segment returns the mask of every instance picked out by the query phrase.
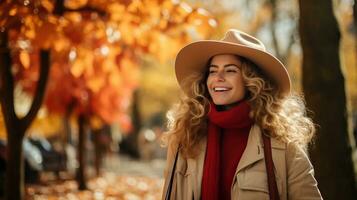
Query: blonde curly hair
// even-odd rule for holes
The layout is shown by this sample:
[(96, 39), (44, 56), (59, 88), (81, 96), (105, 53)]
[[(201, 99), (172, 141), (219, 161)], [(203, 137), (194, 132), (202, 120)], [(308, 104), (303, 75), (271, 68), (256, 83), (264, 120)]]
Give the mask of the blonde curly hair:
[[(284, 142), (291, 142), (305, 149), (315, 133), (315, 127), (311, 119), (307, 115), (304, 101), (302, 96), (295, 94), (281, 95), (276, 85), (270, 81), (256, 65), (250, 61), (241, 57), (237, 57), (243, 62), (241, 67), (243, 80), (247, 90), (246, 99), (251, 106), (251, 116), (259, 127), (263, 130), (265, 134)], [(168, 126), (169, 130), (164, 138), (165, 143), (180, 144), (180, 151), (184, 157), (195, 157), (198, 153), (196, 146), (206, 134), (207, 126), (207, 114), (209, 110), (210, 97), (206, 87), (206, 83), (208, 72), (201, 74), (196, 74), (189, 77), (184, 81), (183, 86), (190, 88), (189, 93), (185, 95), (175, 107), (168, 112)]]

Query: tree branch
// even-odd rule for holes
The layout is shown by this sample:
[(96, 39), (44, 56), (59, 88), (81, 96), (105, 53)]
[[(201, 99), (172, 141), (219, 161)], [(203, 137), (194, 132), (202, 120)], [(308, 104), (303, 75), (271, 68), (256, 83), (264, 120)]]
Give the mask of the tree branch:
[(285, 52), (282, 56), (281, 54), (281, 62), (286, 65), (291, 54), (291, 50), (294, 43), (296, 42), (294, 38), (295, 38), (294, 36), (296, 32), (296, 30), (293, 30), (290, 37), (289, 38), (289, 43)]
[(43, 98), (44, 98), (47, 81), (49, 76), (50, 62), (50, 54), (49, 50), (41, 50), (40, 55), (40, 75), (39, 80), (37, 84), (36, 92), (34, 95), (34, 99), (33, 99), (31, 107), (29, 111), (25, 117), (21, 119), (21, 124), (22, 122), (26, 130), (28, 127), (36, 116), (36, 115), (42, 104)]
[(277, 15), (276, 0), (269, 0), (272, 7), (272, 18), (270, 23), (270, 27), (273, 43), (274, 48), (276, 53), (276, 55), (280, 60), (282, 57), (279, 47), (276, 35), (276, 25)]
[(90, 6), (89, 7), (88, 5), (77, 9), (70, 9), (66, 8), (65, 11), (72, 12), (91, 12), (98, 13), (99, 16), (105, 16), (106, 14), (106, 12), (97, 8)]
[(64, 0), (56, 0), (54, 4), (54, 9), (53, 14), (59, 16), (63, 16), (63, 15), (65, 11)]
[(55, 3), (54, 14), (60, 16), (64, 16), (62, 15), (66, 12), (91, 12), (98, 13), (99, 16), (106, 16), (107, 13), (104, 11), (94, 7), (87, 5), (84, 6), (79, 8), (75, 9), (66, 8), (64, 5), (64, 0), (56, 0)]

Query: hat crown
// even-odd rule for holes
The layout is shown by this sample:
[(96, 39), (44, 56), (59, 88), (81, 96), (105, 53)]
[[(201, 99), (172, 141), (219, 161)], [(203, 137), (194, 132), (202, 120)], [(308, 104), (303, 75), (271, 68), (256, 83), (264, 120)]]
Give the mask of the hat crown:
[(223, 39), (222, 37), (222, 41), (239, 44), (242, 45), (257, 49), (261, 50), (262, 51), (266, 51), (264, 44), (259, 40), (254, 37), (247, 34), (237, 30), (231, 29), (227, 31), (224, 37)]

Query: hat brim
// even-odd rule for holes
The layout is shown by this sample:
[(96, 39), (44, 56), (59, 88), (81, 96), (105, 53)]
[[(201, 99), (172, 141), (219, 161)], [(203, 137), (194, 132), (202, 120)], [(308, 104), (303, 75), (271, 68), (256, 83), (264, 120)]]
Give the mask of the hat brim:
[(290, 93), (290, 77), (285, 67), (276, 57), (269, 53), (261, 50), (243, 45), (223, 41), (209, 40), (202, 40), (189, 44), (180, 50), (176, 57), (175, 64), (175, 69), (176, 77), (180, 86), (187, 95), (189, 88), (184, 88), (183, 83), (186, 77), (196, 73), (204, 73), (206, 69), (208, 60), (215, 55), (226, 54), (233, 54), (247, 58), (258, 66), (269, 77), (278, 85), (280, 93), (284, 95)]

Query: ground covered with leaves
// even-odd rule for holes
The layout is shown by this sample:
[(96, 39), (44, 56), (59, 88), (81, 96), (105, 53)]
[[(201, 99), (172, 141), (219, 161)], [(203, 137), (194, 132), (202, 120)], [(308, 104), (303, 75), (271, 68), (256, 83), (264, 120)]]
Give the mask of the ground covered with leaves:
[(163, 180), (158, 178), (154, 178), (139, 176), (127, 176), (123, 175), (119, 176), (113, 173), (107, 173), (102, 176), (97, 178), (94, 178), (88, 181), (88, 190), (80, 191), (77, 190), (77, 184), (74, 180), (56, 181), (44, 184), (32, 184), (26, 186), (26, 199), (31, 200), (82, 200), (86, 199), (91, 200), (130, 200), (152, 200), (161, 199), (161, 196), (163, 184)]

